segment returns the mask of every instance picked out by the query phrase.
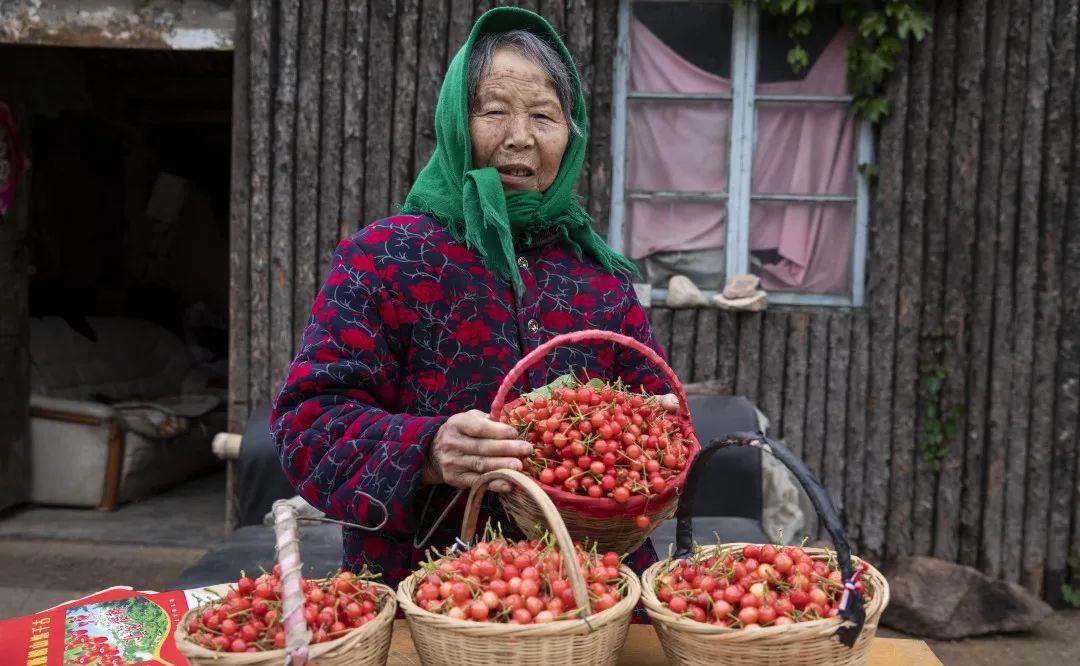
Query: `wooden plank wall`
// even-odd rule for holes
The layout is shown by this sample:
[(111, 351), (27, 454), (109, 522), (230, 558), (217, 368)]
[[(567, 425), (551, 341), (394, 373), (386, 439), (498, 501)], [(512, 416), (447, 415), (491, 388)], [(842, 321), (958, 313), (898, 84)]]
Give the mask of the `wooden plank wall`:
[[(1080, 406), (1080, 219), (1080, 137), (1080, 80), (1077, 76), (1077, 0), (941, 0), (930, 5), (934, 30), (922, 43), (906, 46), (887, 85), (892, 112), (877, 129), (878, 174), (872, 199), (866, 306), (860, 309), (777, 307), (759, 315), (652, 307), (650, 321), (676, 372), (693, 382), (712, 380), (724, 391), (746, 395), (764, 410), (773, 427), (826, 483), (860, 552), (879, 561), (914, 551), (963, 562), (1056, 597), (1071, 557), (1080, 557), (1080, 468), (1077, 464)], [(233, 163), (231, 421), (238, 428), (253, 405), (269, 400), (284, 372), (336, 242), (364, 224), (392, 212), (434, 146), (432, 118), (442, 74), (478, 14), (496, 3), (486, 0), (242, 0), (238, 5)], [(562, 31), (579, 64), (590, 105), (590, 149), (579, 191), (604, 232), (610, 195), (610, 117), (617, 0), (543, 0), (512, 3), (540, 10)], [(936, 442), (927, 435), (953, 413), (956, 427)]]

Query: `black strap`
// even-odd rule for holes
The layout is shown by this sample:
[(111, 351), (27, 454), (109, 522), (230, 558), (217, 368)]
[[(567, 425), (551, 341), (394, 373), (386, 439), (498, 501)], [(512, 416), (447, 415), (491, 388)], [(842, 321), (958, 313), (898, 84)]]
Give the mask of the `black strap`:
[(687, 557), (693, 550), (693, 507), (698, 482), (710, 458), (721, 449), (734, 446), (753, 446), (771, 454), (791, 471), (807, 493), (821, 521), (832, 538), (843, 577), (845, 592), (840, 609), (840, 616), (848, 621), (837, 630), (837, 635), (841, 642), (849, 647), (853, 646), (865, 622), (865, 611), (863, 595), (854, 589), (854, 571), (851, 562), (850, 548), (840, 519), (826, 491), (815, 478), (802, 460), (781, 443), (759, 433), (739, 432), (713, 441), (703, 447), (691, 465), (676, 513), (676, 557)]

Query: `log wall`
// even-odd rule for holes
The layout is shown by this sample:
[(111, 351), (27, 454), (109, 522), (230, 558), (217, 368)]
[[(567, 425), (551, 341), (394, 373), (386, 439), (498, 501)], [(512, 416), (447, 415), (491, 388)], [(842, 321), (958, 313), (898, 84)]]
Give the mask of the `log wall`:
[[(1056, 597), (1071, 557), (1080, 557), (1080, 478), (1077, 467), (1080, 356), (1080, 171), (1073, 166), (1080, 157), (1080, 81), (1077, 76), (1077, 0), (943, 0), (931, 5), (934, 30), (923, 42), (906, 46), (887, 85), (892, 112), (877, 129), (878, 168), (871, 207), (866, 306), (859, 309), (778, 307), (757, 315), (652, 307), (650, 316), (658, 338), (679, 375), (750, 397), (828, 486), (861, 553), (877, 560), (914, 552), (960, 561)], [(432, 116), (442, 73), (476, 17), (494, 3), (481, 0), (243, 0), (237, 3), (235, 126), (233, 178), (231, 420), (239, 428), (252, 405), (269, 400), (281, 379), (337, 239), (394, 210), (433, 148)], [(590, 150), (579, 191), (604, 232), (610, 195), (610, 124), (616, 1), (546, 0), (515, 3), (542, 11), (564, 35), (581, 68), (590, 106)]]

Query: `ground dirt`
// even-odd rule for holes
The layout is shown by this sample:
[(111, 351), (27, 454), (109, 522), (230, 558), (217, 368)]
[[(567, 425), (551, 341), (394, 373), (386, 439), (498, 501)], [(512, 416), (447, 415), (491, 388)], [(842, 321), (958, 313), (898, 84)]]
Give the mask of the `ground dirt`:
[[(1033, 632), (989, 636), (953, 641), (926, 641), (945, 666), (1035, 666), (1080, 665), (1080, 610), (1062, 610), (1056, 612), (1042, 625)], [(912, 637), (887, 629), (880, 629), (879, 635), (906, 638)]]
[(20, 506), (0, 513), (0, 620), (30, 614), (111, 586), (124, 585), (143, 590), (164, 590), (185, 568), (195, 563), (207, 550), (224, 537), (225, 473), (218, 471), (190, 481), (144, 501), (128, 503), (111, 512), (61, 507)]

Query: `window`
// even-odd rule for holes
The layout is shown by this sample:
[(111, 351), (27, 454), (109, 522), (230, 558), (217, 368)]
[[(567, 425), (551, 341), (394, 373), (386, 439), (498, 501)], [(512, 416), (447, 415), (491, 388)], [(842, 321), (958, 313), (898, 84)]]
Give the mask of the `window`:
[(853, 116), (846, 86), (847, 48), (852, 32), (840, 24), (839, 13), (817, 11), (812, 32), (800, 40), (809, 55), (809, 65), (796, 75), (787, 61), (790, 41), (787, 20), (770, 18), (748, 4), (736, 7), (722, 1), (620, 0), (612, 142), (614, 162), (609, 243), (634, 261), (652, 286), (654, 300), (663, 300), (667, 281), (674, 274), (686, 275), (708, 294), (721, 290), (727, 275), (757, 273), (774, 304), (862, 306), (869, 188), (857, 165), (873, 162), (872, 129)]

